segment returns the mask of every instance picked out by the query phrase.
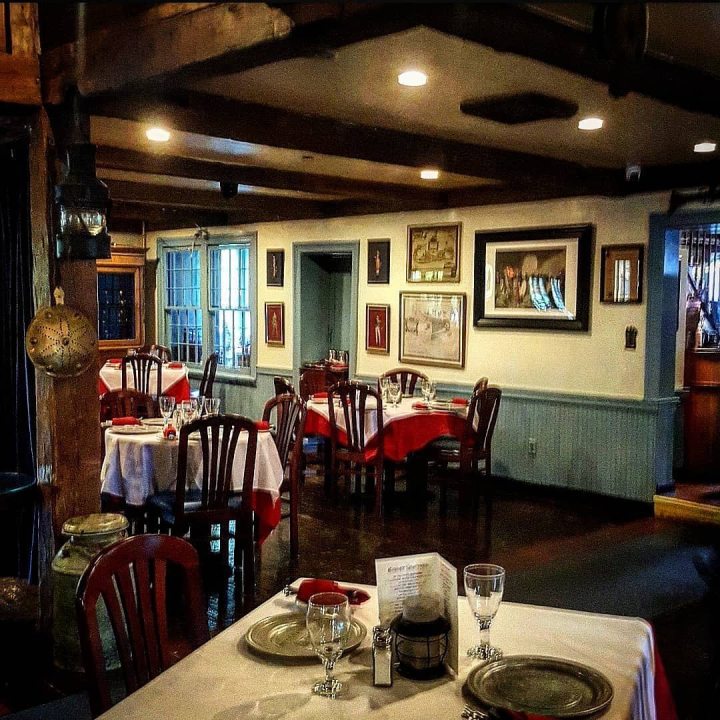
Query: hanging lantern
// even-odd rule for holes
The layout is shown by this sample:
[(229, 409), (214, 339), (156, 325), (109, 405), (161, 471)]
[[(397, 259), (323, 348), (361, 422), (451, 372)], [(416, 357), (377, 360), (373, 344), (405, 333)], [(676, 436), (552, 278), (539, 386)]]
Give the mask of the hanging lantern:
[(55, 201), (58, 213), (58, 231), (56, 235), (56, 257), (73, 260), (86, 259), (106, 259), (111, 257), (110, 246), (110, 237), (107, 232), (107, 218), (111, 203), (107, 186), (96, 178), (95, 145), (88, 143), (71, 144), (68, 150), (68, 171), (64, 179), (55, 188)]

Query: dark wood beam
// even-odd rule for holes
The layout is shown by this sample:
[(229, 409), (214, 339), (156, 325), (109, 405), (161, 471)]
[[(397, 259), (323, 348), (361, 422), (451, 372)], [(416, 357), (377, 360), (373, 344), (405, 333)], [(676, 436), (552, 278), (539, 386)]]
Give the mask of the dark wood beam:
[(472, 176), (527, 184), (549, 180), (565, 184), (570, 190), (580, 184), (590, 192), (606, 192), (609, 174), (607, 170), (541, 156), (486, 146), (315, 116), (188, 91), (175, 93), (172, 97), (150, 97), (137, 94), (89, 99), (88, 108), (92, 114), (144, 122), (156, 122), (175, 129), (214, 137), (416, 168), (435, 167), (445, 171)]
[(228, 213), (199, 210), (186, 210), (182, 208), (170, 207), (165, 208), (157, 205), (144, 205), (136, 203), (120, 201), (114, 201), (110, 218), (109, 227), (111, 235), (116, 222), (125, 223), (146, 223), (146, 230), (177, 228), (194, 228), (197, 224), (204, 227), (215, 226), (224, 226), (229, 223)]
[(42, 65), (45, 102), (61, 103), (67, 88), (76, 85), (84, 96), (149, 84), (162, 85), (169, 76), (178, 76), (213, 58), (242, 50), (258, 43), (282, 37), (290, 32), (292, 23), (282, 10), (260, 3), (164, 3), (148, 7), (147, 11), (132, 20), (92, 32), (77, 41), (50, 50), (42, 59)]
[(430, 200), (439, 196), (437, 191), (394, 183), (372, 182), (352, 179), (256, 166), (241, 165), (183, 157), (100, 146), (97, 150), (97, 167), (126, 171), (150, 173), (179, 177), (230, 182), (271, 189), (299, 191), (337, 196), (341, 198), (359, 198), (385, 201), (390, 196), (400, 200), (414, 201), (419, 198)]
[(151, 205), (168, 208), (175, 207), (191, 210), (203, 210), (229, 213), (233, 212), (256, 211), (267, 213), (270, 218), (277, 220), (299, 218), (320, 218), (325, 216), (321, 202), (271, 197), (241, 193), (234, 198), (226, 199), (218, 192), (144, 183), (127, 182), (108, 179), (106, 180), (113, 202), (122, 201), (146, 206)]

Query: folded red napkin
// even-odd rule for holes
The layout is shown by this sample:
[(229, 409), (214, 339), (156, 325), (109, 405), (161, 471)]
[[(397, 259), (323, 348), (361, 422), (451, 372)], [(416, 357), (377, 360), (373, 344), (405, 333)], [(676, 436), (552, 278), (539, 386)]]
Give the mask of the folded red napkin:
[(319, 393), (314, 393), (312, 396), (313, 399), (327, 399), (329, 393), (325, 392), (317, 392)]
[(255, 424), (258, 430), (259, 431), (267, 431), (270, 429), (270, 425), (268, 421), (264, 421), (263, 420), (259, 421), (255, 421), (257, 422)]
[(412, 409), (428, 409), (428, 404), (424, 402), (420, 401), (417, 401), (412, 403)]
[(168, 367), (171, 368), (175, 369), (179, 369), (183, 368), (183, 362), (173, 361), (169, 363), (168, 362)]
[(140, 420), (134, 417), (130, 416), (124, 417), (117, 417), (112, 419), (112, 425), (117, 426), (140, 425)]
[(346, 595), (351, 605), (359, 605), (367, 601), (370, 597), (368, 593), (359, 589), (347, 587), (342, 587), (335, 581), (324, 579), (307, 579), (302, 581), (298, 589), (297, 595), (297, 599), (303, 602), (307, 602), (312, 595), (322, 592), (338, 592)]
[(109, 364), (121, 364), (122, 360), (119, 358), (110, 358), (105, 361)]
[(461, 397), (455, 397), (451, 399), (451, 403), (454, 404), (464, 405), (468, 405), (469, 403), (468, 399)]

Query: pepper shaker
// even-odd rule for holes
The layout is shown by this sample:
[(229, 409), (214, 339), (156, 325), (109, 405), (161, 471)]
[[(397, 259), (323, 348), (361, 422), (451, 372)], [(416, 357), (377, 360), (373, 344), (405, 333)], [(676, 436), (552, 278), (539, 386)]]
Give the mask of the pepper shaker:
[(373, 629), (372, 653), (373, 659), (373, 685), (381, 687), (389, 687), (393, 685), (393, 651), (392, 632), (389, 626), (375, 626)]

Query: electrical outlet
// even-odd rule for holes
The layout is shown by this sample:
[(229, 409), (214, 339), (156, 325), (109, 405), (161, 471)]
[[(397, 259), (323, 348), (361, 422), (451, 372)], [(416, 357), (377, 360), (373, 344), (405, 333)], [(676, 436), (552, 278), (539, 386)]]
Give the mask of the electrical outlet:
[(530, 437), (528, 440), (528, 454), (534, 458), (537, 454), (537, 443), (536, 438)]

